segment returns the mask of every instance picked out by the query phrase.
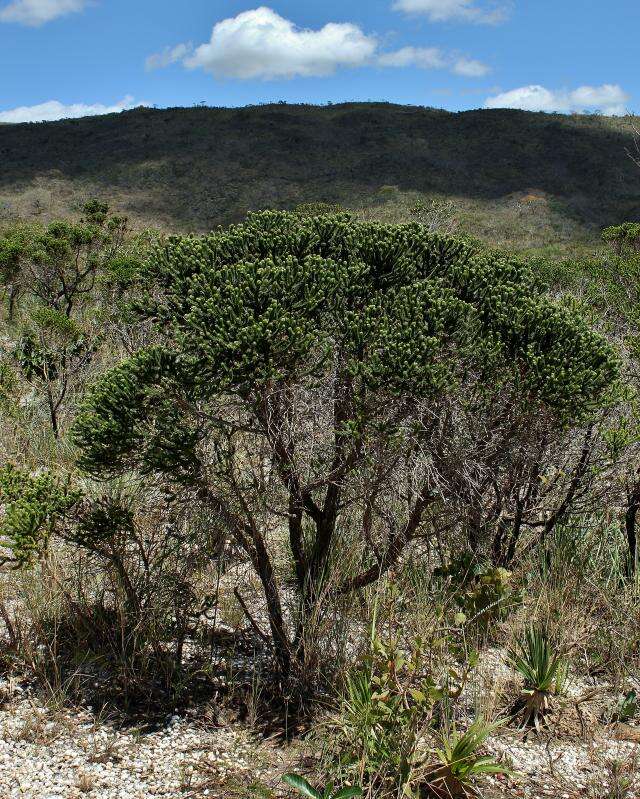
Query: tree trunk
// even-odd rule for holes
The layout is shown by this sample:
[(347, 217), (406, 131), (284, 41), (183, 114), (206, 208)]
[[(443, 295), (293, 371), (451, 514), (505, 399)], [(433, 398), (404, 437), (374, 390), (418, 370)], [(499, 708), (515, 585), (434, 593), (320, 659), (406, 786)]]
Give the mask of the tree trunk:
[(624, 525), (626, 537), (628, 545), (628, 556), (627, 575), (632, 576), (636, 573), (638, 562), (637, 518), (638, 512), (640, 509), (640, 480), (639, 478), (627, 493), (627, 504), (625, 514)]

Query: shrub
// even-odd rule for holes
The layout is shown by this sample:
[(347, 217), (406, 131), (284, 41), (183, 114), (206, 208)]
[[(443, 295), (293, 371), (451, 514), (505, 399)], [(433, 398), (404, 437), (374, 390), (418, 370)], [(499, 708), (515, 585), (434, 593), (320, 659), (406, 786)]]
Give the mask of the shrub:
[[(573, 313), (545, 299), (529, 271), (514, 259), (479, 254), (457, 240), (427, 234), (419, 225), (391, 226), (355, 223), (345, 216), (302, 218), (296, 214), (266, 212), (250, 216), (246, 223), (199, 238), (174, 236), (156, 250), (148, 269), (149, 291), (138, 310), (159, 341), (106, 374), (90, 393), (74, 428), (81, 469), (102, 479), (132, 472), (160, 479), (177, 502), (201, 505), (245, 554), (265, 594), (270, 634), (279, 670), (286, 684), (313, 647), (305, 625), (329, 594), (345, 594), (370, 585), (398, 563), (406, 549), (449, 498), (460, 494), (460, 476), (449, 468), (447, 450), (460, 401), (460, 382), (470, 426), (498, 395), (508, 398), (508, 406), (546, 415), (558, 424), (587, 415), (602, 401), (618, 372), (610, 347)], [(298, 612), (290, 627), (283, 611), (281, 579), (274, 564), (274, 547), (285, 542), (296, 578)], [(342, 573), (335, 552), (348, 532), (359, 546), (361, 569), (356, 575)]]
[[(107, 673), (112, 686), (104, 692), (110, 699), (130, 701), (136, 693), (139, 700), (155, 699), (189, 684), (182, 671), (184, 643), (189, 633), (197, 640), (200, 612), (213, 599), (194, 590), (196, 582), (225, 546), (222, 542), (193, 535), (200, 522), (191, 512), (172, 513), (157, 493), (138, 493), (132, 485), (124, 492), (95, 498), (73, 487), (69, 480), (44, 472), (32, 474), (9, 465), (0, 471), (0, 565), (33, 570), (32, 578), (23, 577), (25, 605), (15, 610), (21, 618), (7, 624), (15, 656), (47, 682), (58, 684), (84, 664), (82, 679), (73, 679), (79, 692), (91, 681), (90, 663), (100, 662), (99, 673)], [(57, 598), (55, 603), (38, 601), (39, 593), (48, 591)], [(34, 592), (29, 586), (39, 581), (44, 584)], [(57, 538), (57, 546), (48, 550), (52, 538)]]
[(76, 222), (56, 221), (46, 226), (17, 226), (0, 234), (0, 284), (8, 298), (8, 315), (11, 322), (19, 310), (24, 322), (12, 355), (25, 379), (47, 403), (53, 436), (59, 439), (61, 432), (60, 416), (63, 408), (84, 376), (104, 338), (105, 328), (117, 320), (118, 308), (114, 300), (121, 297), (139, 276), (141, 265), (140, 254), (146, 245), (142, 238), (134, 244), (126, 218), (109, 214), (108, 204), (92, 200), (84, 205), (82, 218)]
[(447, 566), (434, 569), (434, 577), (448, 582), (458, 609), (457, 619), (459, 623), (476, 623), (481, 629), (486, 630), (490, 623), (500, 620), (504, 620), (512, 609), (521, 603), (522, 597), (512, 586), (512, 573), (503, 567), (495, 567), (481, 562), (470, 553), (465, 553)]
[(611, 245), (619, 256), (626, 250), (632, 252), (640, 252), (640, 222), (627, 222), (622, 224), (605, 228), (602, 235), (603, 240)]
[(446, 689), (439, 687), (425, 668), (426, 648), (420, 640), (414, 641), (410, 651), (403, 651), (396, 641), (383, 642), (375, 636), (371, 644), (371, 651), (360, 665), (347, 676), (345, 691), (338, 712), (329, 724), (328, 733), (323, 735), (329, 771), (364, 786), (377, 795), (388, 796), (410, 791), (419, 762), (418, 745), (431, 724), (436, 703), (449, 697)]

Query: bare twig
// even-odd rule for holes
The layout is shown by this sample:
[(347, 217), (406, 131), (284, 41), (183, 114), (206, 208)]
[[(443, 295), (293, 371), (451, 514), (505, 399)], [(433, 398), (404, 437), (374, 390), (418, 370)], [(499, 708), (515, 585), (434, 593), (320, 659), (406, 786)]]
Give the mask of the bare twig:
[(264, 642), (269, 642), (269, 638), (260, 628), (250, 612), (237, 587), (234, 587), (234, 594), (251, 626), (254, 630)]

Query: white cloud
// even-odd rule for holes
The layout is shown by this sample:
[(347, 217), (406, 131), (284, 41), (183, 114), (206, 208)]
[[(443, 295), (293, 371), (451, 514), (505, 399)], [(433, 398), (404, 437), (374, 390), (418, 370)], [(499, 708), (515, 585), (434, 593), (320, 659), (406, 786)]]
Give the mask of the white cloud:
[(13, 22), (33, 26), (39, 26), (62, 16), (72, 13), (82, 11), (86, 4), (86, 0), (13, 0), (9, 4), (0, 7), (0, 22)]
[(210, 41), (195, 48), (190, 43), (165, 48), (162, 52), (149, 56), (146, 61), (147, 70), (156, 69), (180, 62), (189, 69), (201, 68), (219, 78), (252, 79), (272, 79), (331, 75), (340, 67), (361, 67), (375, 65), (386, 68), (416, 67), (423, 69), (447, 69), (453, 73), (467, 77), (479, 77), (487, 74), (491, 69), (479, 61), (466, 58), (456, 53), (447, 53), (435, 47), (406, 47), (390, 52), (380, 52), (378, 39), (351, 23), (329, 23), (319, 30), (300, 29), (268, 7), (261, 7), (218, 22), (213, 28)]
[(411, 14), (425, 14), (432, 22), (440, 22), (452, 20), (470, 22), (480, 24), (497, 24), (507, 19), (509, 8), (507, 3), (501, 3), (493, 2), (480, 5), (474, 0), (394, 0), (393, 9)]
[(438, 48), (426, 48), (404, 47), (399, 50), (379, 55), (377, 62), (380, 67), (407, 67), (412, 66), (424, 69), (447, 69), (456, 74), (466, 77), (481, 77), (486, 75), (491, 71), (488, 66), (479, 61), (460, 56), (447, 54)]
[(629, 95), (618, 85), (607, 84), (600, 86), (583, 86), (573, 91), (561, 90), (551, 90), (539, 85), (532, 85), (518, 88), (488, 98), (485, 103), (485, 108), (513, 108), (531, 111), (558, 112), (565, 113), (599, 111), (606, 115), (625, 115)]
[(448, 64), (447, 58), (441, 50), (437, 48), (425, 48), (405, 47), (397, 51), (381, 54), (378, 59), (378, 65), (385, 67), (401, 67), (414, 66), (426, 69), (444, 69)]
[(365, 35), (358, 26), (348, 23), (329, 23), (319, 30), (300, 29), (267, 7), (261, 7), (218, 22), (213, 28), (210, 41), (198, 47), (182, 62), (189, 68), (201, 68), (217, 77), (246, 79), (257, 78), (266, 79), (289, 78), (296, 76), (324, 76), (332, 74), (339, 67), (359, 67), (367, 63), (377, 51), (376, 37)]
[(478, 60), (466, 58), (467, 57), (458, 57), (453, 65), (453, 72), (458, 75), (465, 77), (483, 77), (490, 73), (491, 70), (489, 66)]
[(51, 121), (62, 119), (115, 113), (133, 108), (141, 104), (135, 103), (133, 97), (128, 95), (119, 102), (109, 106), (101, 104), (77, 104), (65, 105), (58, 101), (53, 100), (37, 105), (20, 107), (0, 112), (0, 123), (13, 123)]
[(163, 68), (182, 60), (192, 52), (193, 46), (189, 43), (187, 44), (179, 44), (174, 47), (167, 47), (160, 53), (151, 55), (146, 59), (145, 66), (148, 71)]

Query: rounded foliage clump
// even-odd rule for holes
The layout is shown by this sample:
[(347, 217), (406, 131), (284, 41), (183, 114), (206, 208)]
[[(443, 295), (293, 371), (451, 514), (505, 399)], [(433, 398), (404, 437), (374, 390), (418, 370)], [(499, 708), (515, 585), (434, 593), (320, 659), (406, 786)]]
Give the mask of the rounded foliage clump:
[[(338, 354), (344, 370), (367, 391), (394, 397), (432, 397), (454, 388), (459, 371), (473, 368), (495, 380), (510, 380), (563, 416), (574, 417), (594, 407), (617, 376), (612, 348), (574, 313), (549, 301), (529, 271), (515, 259), (479, 254), (456, 239), (429, 234), (418, 225), (355, 224), (347, 215), (307, 218), (284, 212), (266, 212), (250, 216), (246, 223), (202, 237), (172, 237), (156, 251), (146, 277), (153, 288), (140, 312), (155, 322), (165, 347), (141, 353), (99, 381), (76, 425), (76, 440), (83, 449), (82, 464), (98, 472), (106, 465), (113, 445), (135, 459), (150, 454), (141, 444), (147, 417), (152, 414), (163, 428), (178, 421), (168, 407), (167, 382), (180, 393), (202, 402), (231, 391), (247, 396), (270, 381), (310, 380), (323, 374)], [(171, 448), (169, 428), (157, 443)], [(181, 430), (193, 442), (193, 432)]]
[(303, 650), (309, 658), (309, 631), (287, 632), (269, 540), (286, 526), (300, 602), (302, 627), (323, 594), (318, 585), (347, 562), (332, 555), (347, 535), (360, 544), (357, 575), (333, 574), (334, 592), (344, 592), (370, 584), (397, 562), (405, 546), (416, 537), (435, 504), (460, 495), (459, 475), (446, 464), (451, 431), (472, 443), (475, 420), (497, 406), (543, 417), (560, 426), (589, 415), (606, 397), (618, 374), (613, 349), (574, 312), (551, 302), (529, 270), (516, 259), (479, 251), (456, 239), (427, 233), (424, 226), (356, 223), (346, 214), (307, 217), (281, 211), (250, 215), (246, 222), (202, 237), (171, 237), (158, 246), (144, 272), (148, 289), (136, 308), (156, 342), (102, 377), (89, 394), (73, 429), (83, 470), (104, 479), (130, 470), (160, 478), (176, 501), (203, 503), (217, 529), (224, 529), (251, 561), (265, 592), (271, 630), (283, 671)]

